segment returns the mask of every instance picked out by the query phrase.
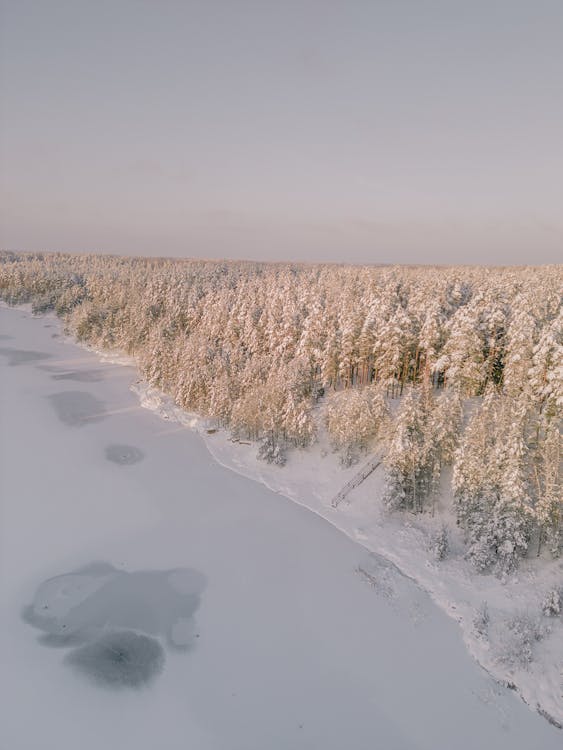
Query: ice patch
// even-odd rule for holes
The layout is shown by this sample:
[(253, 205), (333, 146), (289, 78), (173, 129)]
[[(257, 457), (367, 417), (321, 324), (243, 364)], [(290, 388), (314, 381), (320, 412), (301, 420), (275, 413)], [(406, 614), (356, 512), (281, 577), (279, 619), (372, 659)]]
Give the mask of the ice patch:
[(26, 364), (30, 364), (47, 359), (51, 358), (50, 354), (44, 352), (20, 349), (13, 347), (0, 347), (0, 355), (8, 357), (8, 366), (18, 366)]
[(71, 371), (53, 374), (52, 377), (55, 380), (69, 380), (81, 382), (98, 382), (103, 379), (104, 375), (101, 370), (73, 370)]
[(75, 649), (65, 657), (65, 662), (101, 686), (115, 688), (135, 688), (144, 685), (162, 671), (165, 660), (164, 650), (157, 639), (129, 631), (106, 634), (93, 642)]
[(103, 413), (104, 407), (103, 402), (86, 391), (65, 391), (53, 394), (48, 397), (60, 421), (68, 426), (77, 427), (82, 426), (88, 423), (101, 421), (105, 418)]
[(133, 446), (113, 444), (106, 447), (105, 452), (106, 459), (111, 462), (121, 465), (133, 465), (143, 460), (144, 454), (141, 450)]
[(170, 648), (184, 650), (189, 648), (197, 636), (194, 617), (205, 585), (205, 577), (194, 569), (127, 572), (119, 570), (106, 563), (93, 563), (83, 568), (47, 580), (38, 587), (32, 604), (24, 609), (22, 616), (27, 623), (42, 631), (39, 641), (44, 645), (75, 648), (64, 661), (94, 678), (98, 682), (134, 687), (147, 681), (163, 667), (164, 655), (158, 639), (164, 638)]

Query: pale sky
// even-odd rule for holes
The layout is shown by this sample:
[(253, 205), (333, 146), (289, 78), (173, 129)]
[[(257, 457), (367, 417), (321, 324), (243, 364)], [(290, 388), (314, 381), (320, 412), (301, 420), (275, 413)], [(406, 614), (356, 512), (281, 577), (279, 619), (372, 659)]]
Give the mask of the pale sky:
[(563, 263), (563, 0), (38, 0), (0, 0), (1, 207), (0, 244), (3, 249), (86, 251), (152, 255), (388, 263)]

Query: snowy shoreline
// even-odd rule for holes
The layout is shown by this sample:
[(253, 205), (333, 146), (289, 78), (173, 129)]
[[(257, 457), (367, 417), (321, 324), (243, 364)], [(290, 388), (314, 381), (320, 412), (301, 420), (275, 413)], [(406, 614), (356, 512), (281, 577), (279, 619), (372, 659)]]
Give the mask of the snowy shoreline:
[[(436, 519), (424, 515), (409, 521), (384, 514), (379, 502), (384, 486), (383, 470), (380, 466), (336, 508), (332, 507), (331, 500), (358, 470), (358, 466), (342, 470), (324, 435), (312, 448), (291, 451), (285, 468), (269, 465), (256, 459), (257, 444), (243, 444), (232, 441), (225, 430), (215, 428), (214, 423), (177, 407), (169, 397), (137, 380), (131, 387), (143, 407), (151, 410), (164, 419), (198, 432), (212, 457), (218, 464), (261, 484), (306, 508), (327, 521), (365, 549), (383, 557), (428, 593), (436, 604), (459, 624), (468, 650), (478, 663), (500, 683), (515, 689), (530, 707), (560, 728), (563, 721), (563, 701), (561, 695), (561, 663), (563, 659), (563, 625), (560, 618), (550, 618), (551, 631), (534, 644), (534, 659), (527, 669), (511, 666), (501, 660), (498, 649), (507, 635), (506, 623), (510, 617), (526, 611), (534, 619), (540, 616), (541, 602), (547, 590), (561, 583), (562, 566), (560, 561), (523, 560), (518, 572), (503, 582), (493, 576), (475, 574), (462, 556), (460, 539), (453, 520), (440, 513)], [(430, 538), (444, 520), (448, 521), (451, 535), (451, 555), (444, 561), (434, 562), (428, 549)], [(474, 620), (485, 601), (490, 615), (489, 638), (475, 631)], [(103, 361), (119, 365), (135, 366), (134, 360), (119, 353), (99, 351), (83, 347), (96, 353)], [(358, 570), (358, 574), (371, 586), (369, 571)], [(67, 337), (68, 343), (83, 346), (71, 337)]]
[[(284, 468), (266, 464), (256, 458), (257, 444), (247, 445), (231, 440), (224, 428), (209, 432), (211, 422), (181, 409), (166, 395), (142, 382), (136, 382), (130, 387), (138, 396), (142, 406), (155, 412), (164, 420), (175, 422), (199, 433), (213, 458), (223, 466), (264, 485), (321, 517), (368, 551), (384, 557), (404, 575), (425, 590), (439, 607), (459, 624), (466, 645), (473, 658), (498, 682), (517, 691), (525, 703), (560, 729), (563, 723), (563, 700), (561, 696), (561, 665), (563, 661), (563, 626), (560, 618), (553, 618), (551, 629), (535, 646), (534, 660), (528, 669), (511, 668), (500, 661), (497, 651), (506, 635), (506, 620), (523, 612), (539, 616), (543, 597), (548, 589), (560, 583), (562, 575), (562, 561), (541, 562), (541, 568), (531, 560), (523, 560), (518, 571), (504, 582), (492, 575), (478, 575), (460, 555), (461, 541), (451, 518), (452, 552), (450, 558), (439, 562), (432, 560), (429, 548), (431, 537), (445, 518), (422, 516), (411, 522), (386, 514), (374, 499), (381, 498), (384, 487), (383, 466), (379, 467), (336, 508), (332, 507), (331, 500), (358, 470), (358, 466), (343, 470), (321, 435), (321, 441), (307, 449), (292, 451)], [(475, 631), (474, 621), (486, 601), (495, 640), (493, 649), (489, 640)]]

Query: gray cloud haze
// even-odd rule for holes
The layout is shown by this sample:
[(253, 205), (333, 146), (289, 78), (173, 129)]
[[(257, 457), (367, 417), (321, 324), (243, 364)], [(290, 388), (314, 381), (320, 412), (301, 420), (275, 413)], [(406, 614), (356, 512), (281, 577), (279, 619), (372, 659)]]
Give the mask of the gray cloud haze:
[(557, 0), (365, 0), (262, 0), (61, 1), (4, 0), (0, 3), (1, 205), (0, 245), (9, 248), (240, 258), (423, 263), (536, 263), (560, 261), (563, 256), (563, 4)]

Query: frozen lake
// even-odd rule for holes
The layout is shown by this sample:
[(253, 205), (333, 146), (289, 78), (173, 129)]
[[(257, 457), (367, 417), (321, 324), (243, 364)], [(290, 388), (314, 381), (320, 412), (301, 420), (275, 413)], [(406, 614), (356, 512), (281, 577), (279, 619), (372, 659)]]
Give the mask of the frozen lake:
[(128, 387), (135, 376), (134, 369), (110, 364), (59, 338), (57, 321), (3, 308), (0, 312), (0, 445), (2, 656), (0, 747), (4, 750), (156, 750), (285, 750), (299, 748), (322, 750), (429, 750), (562, 748), (563, 735), (507, 690), (498, 686), (467, 654), (456, 626), (411, 582), (384, 561), (370, 555), (316, 515), (215, 463), (198, 435), (165, 422), (140, 407)]

